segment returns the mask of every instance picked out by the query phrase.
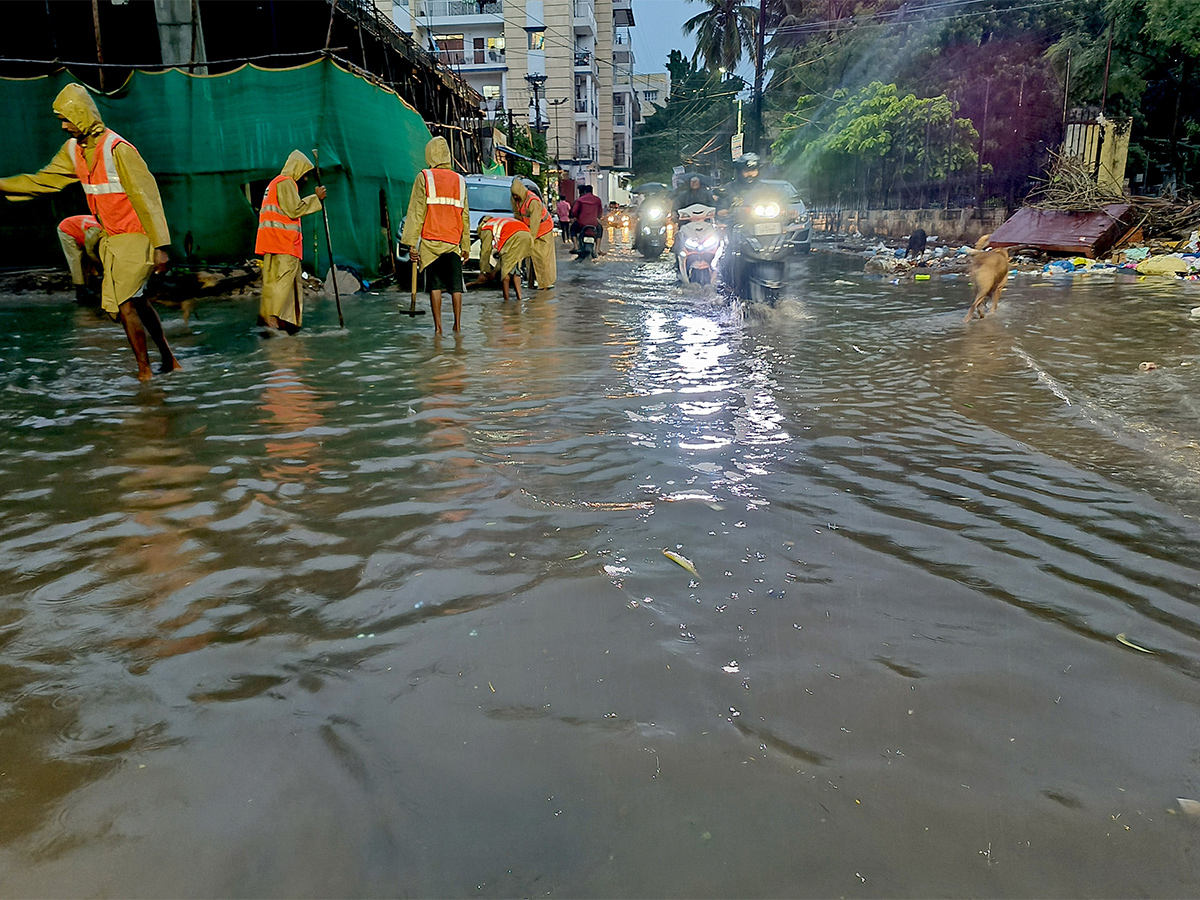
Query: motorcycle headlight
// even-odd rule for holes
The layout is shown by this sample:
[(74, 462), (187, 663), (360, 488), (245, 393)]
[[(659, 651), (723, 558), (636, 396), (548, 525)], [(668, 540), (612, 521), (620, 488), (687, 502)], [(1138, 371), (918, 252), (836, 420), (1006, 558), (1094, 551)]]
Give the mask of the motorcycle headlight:
[(754, 214), (759, 217), (770, 218), (776, 218), (780, 213), (780, 207), (777, 203), (772, 202), (764, 204), (761, 204), (754, 207)]
[(710, 249), (718, 245), (718, 237), (714, 235), (706, 239), (700, 246), (703, 249)]
[(643, 227), (642, 230), (643, 234), (649, 234), (650, 232), (650, 228), (648, 227)]
[(686, 247), (692, 249), (698, 249), (702, 247), (701, 243), (690, 238), (689, 238), (684, 241)]
[(655, 220), (661, 218), (663, 214), (662, 209), (657, 207), (654, 207), (649, 209), (647, 214), (650, 219)]

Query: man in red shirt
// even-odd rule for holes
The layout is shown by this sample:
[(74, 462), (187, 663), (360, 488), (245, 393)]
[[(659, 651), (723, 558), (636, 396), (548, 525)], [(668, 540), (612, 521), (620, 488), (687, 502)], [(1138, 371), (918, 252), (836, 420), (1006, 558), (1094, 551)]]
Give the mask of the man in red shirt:
[(599, 238), (603, 231), (602, 220), (604, 210), (602, 200), (594, 195), (592, 187), (585, 184), (580, 187), (580, 195), (571, 208), (571, 218), (574, 224), (572, 230), (573, 235), (580, 235), (584, 227), (595, 226), (597, 234), (597, 250), (599, 246)]

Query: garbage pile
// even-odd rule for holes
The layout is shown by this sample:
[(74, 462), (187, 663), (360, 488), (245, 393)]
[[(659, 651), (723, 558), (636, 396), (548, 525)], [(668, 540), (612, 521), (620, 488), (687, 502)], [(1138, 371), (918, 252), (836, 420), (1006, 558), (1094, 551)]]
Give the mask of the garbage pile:
[[(1200, 282), (1200, 231), (1194, 231), (1186, 241), (1155, 241), (1114, 251), (1105, 259), (1093, 259), (1081, 256), (1051, 259), (1047, 254), (1034, 252), (1012, 253), (1011, 275), (1042, 276), (1085, 276), (1103, 273), (1174, 277)], [(956, 276), (967, 273), (969, 256), (976, 250), (967, 246), (931, 246), (918, 256), (908, 257), (904, 246), (898, 247), (879, 242), (860, 251), (867, 256), (864, 273), (889, 277), (897, 284), (903, 279), (924, 280), (934, 276)], [(929, 240), (931, 244), (937, 239), (931, 236)]]

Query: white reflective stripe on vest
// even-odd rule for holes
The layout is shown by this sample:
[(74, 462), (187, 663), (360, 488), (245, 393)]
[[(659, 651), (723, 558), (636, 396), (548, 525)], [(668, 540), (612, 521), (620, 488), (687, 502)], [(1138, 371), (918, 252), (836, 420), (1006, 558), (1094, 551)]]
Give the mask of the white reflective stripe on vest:
[[(113, 148), (116, 142), (125, 140), (116, 133), (109, 130), (100, 148), (103, 155), (106, 178), (106, 182), (95, 184), (82, 183), (84, 193), (93, 195), (108, 194), (122, 194), (126, 193), (118, 173), (113, 155)], [(73, 154), (75, 149), (71, 147)]]
[(432, 170), (423, 170), (426, 184), (426, 197), (427, 205), (448, 205), (463, 208), (465, 204), (465, 179), (455, 173), (458, 180), (460, 195), (456, 197), (443, 197), (438, 195), (435, 181)]

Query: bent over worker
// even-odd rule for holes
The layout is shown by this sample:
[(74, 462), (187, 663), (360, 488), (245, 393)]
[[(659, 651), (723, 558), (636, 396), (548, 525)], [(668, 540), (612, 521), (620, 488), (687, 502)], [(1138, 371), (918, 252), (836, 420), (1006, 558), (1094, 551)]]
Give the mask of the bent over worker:
[(262, 293), (257, 324), (294, 333), (302, 326), (303, 310), (303, 288), (301, 266), (303, 251), (301, 217), (320, 210), (326, 194), (326, 187), (318, 185), (314, 194), (302, 199), (299, 194), (299, 183), (315, 166), (301, 150), (292, 150), (281, 172), (270, 182), (266, 190), (260, 212), (255, 251), (262, 256)]
[(401, 240), (402, 245), (418, 249), (413, 261), (424, 272), (436, 333), (442, 333), (441, 304), (442, 292), (451, 292), (454, 321), (453, 330), (459, 332), (463, 289), (462, 265), (470, 256), (470, 222), (465, 179), (453, 171), (450, 150), (445, 138), (435, 137), (426, 144), (425, 157), (428, 168), (422, 170), (414, 183)]
[(135, 147), (105, 125), (90, 95), (81, 84), (66, 84), (51, 106), (70, 137), (46, 167), (36, 173), (0, 179), (0, 191), (11, 201), (25, 200), (41, 194), (57, 192), (78, 181), (82, 186), (90, 209), (104, 231), (98, 246), (103, 270), (101, 306), (112, 318), (121, 322), (136, 359), (139, 381), (152, 378), (146, 340), (148, 334), (161, 355), (160, 374), (182, 368), (167, 343), (158, 315), (142, 291), (151, 272), (167, 268), (170, 237), (157, 184)]
[(516, 218), (525, 223), (533, 235), (533, 248), (532, 257), (534, 276), (539, 289), (546, 290), (554, 287), (556, 280), (556, 266), (555, 245), (553, 233), (553, 222), (541, 199), (523, 183), (520, 177), (514, 177), (511, 187), (512, 208)]
[(504, 300), (508, 301), (510, 297), (510, 283), (518, 301), (522, 300), (520, 286), (521, 282), (520, 267), (532, 254), (532, 238), (528, 227), (517, 219), (503, 216), (494, 217), (486, 216), (480, 220), (479, 233), (481, 246), (480, 253), (480, 277), (472, 285), (481, 285), (499, 277)]
[(70, 272), (78, 304), (98, 306), (101, 300), (88, 286), (88, 269), (100, 270), (99, 243), (104, 234), (98, 220), (93, 215), (76, 215), (62, 220), (57, 227), (57, 234)]

